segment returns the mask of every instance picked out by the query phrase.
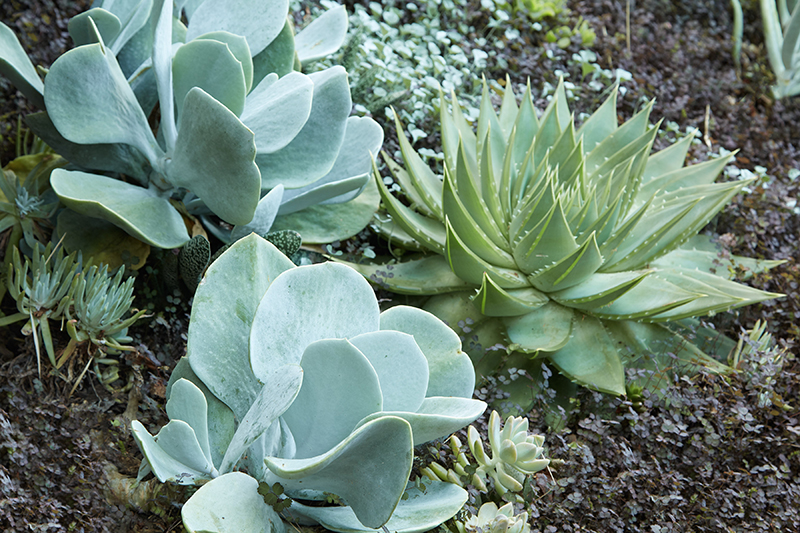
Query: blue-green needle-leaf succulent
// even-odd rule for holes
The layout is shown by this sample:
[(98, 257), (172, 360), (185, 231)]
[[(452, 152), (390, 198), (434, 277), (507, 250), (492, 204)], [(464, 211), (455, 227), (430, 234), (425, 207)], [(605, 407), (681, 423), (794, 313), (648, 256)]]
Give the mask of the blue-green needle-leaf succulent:
[[(411, 471), (414, 446), (449, 434), (479, 417), (486, 404), (471, 398), (476, 374), (455, 333), (430, 313), (401, 305), (381, 313), (373, 290), (362, 276), (345, 265), (331, 263), (297, 267), (265, 239), (252, 234), (239, 240), (210, 265), (195, 294), (189, 328), (187, 353), (170, 378), (166, 409), (171, 421), (153, 437), (137, 420), (133, 422), (134, 436), (146, 459), (145, 471), (151, 471), (162, 481), (204, 485), (183, 507), (183, 521), (188, 531), (281, 531), (284, 525), (258, 492), (258, 482), (281, 485), (293, 502), (283, 513), (297, 521), (318, 523), (334, 531), (371, 531), (384, 525), (392, 531), (425, 531), (454, 516), (466, 500), (466, 491), (454, 485), (434, 482), (425, 493), (403, 500)], [(229, 529), (214, 518), (229, 515), (240, 529)], [(333, 494), (344, 505), (318, 506)], [(238, 465), (246, 468), (249, 476), (234, 471)]]
[(36, 348), (38, 372), (41, 376), (40, 338), (44, 342), (45, 350), (52, 365), (56, 367), (55, 353), (49, 323), (50, 319), (57, 320), (61, 318), (70, 304), (73, 291), (75, 286), (73, 282), (80, 262), (75, 253), (65, 256), (62, 247), (50, 243), (43, 249), (37, 241), (32, 252), (32, 260), (26, 257), (23, 264), (18, 247), (13, 249), (13, 260), (7, 280), (9, 294), (16, 300), (18, 313), (0, 318), (0, 327), (22, 320), (28, 320), (22, 330), (24, 334), (33, 336)]
[[(602, 392), (625, 393), (625, 365), (634, 364), (662, 372), (675, 365), (670, 358), (650, 357), (671, 351), (681, 367), (702, 364), (719, 371), (725, 367), (674, 330), (675, 321), (720, 312), (779, 296), (732, 281), (722, 267), (714, 271), (716, 255), (697, 233), (748, 181), (714, 183), (731, 156), (683, 167), (691, 136), (651, 156), (658, 127), (649, 125), (651, 103), (622, 125), (617, 122), (616, 91), (578, 128), (567, 106), (563, 83), (559, 85), (547, 109), (537, 118), (529, 86), (518, 105), (513, 90), (506, 90), (499, 116), (493, 109), (488, 89), (484, 90), (476, 132), (465, 119), (454, 96), (451, 111), (443, 100), (440, 113), (445, 175), (434, 175), (402, 134), (400, 144), (405, 167), (387, 162), (409, 205), (392, 196), (376, 171), (375, 175), (390, 221), (381, 228), (394, 242), (428, 252), (413, 260), (386, 265), (360, 265), (355, 268), (390, 290), (401, 293), (434, 295), (424, 307), (451, 324), (469, 324), (465, 345), (483, 376), (503, 369), (540, 375), (544, 358), (569, 379)], [(533, 399), (529, 378), (507, 383), (512, 401), (526, 407)], [(777, 265), (735, 257), (735, 261), (753, 270)]]

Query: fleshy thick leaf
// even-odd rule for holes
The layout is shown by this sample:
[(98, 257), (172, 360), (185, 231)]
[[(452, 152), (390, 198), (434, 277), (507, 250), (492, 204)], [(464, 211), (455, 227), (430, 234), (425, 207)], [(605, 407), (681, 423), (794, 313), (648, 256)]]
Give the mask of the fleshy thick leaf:
[(550, 302), (521, 316), (505, 319), (508, 337), (513, 344), (515, 349), (530, 353), (539, 351), (552, 352), (561, 348), (569, 341), (572, 329), (574, 314), (572, 310), (554, 302)]
[[(187, 354), (193, 370), (215, 396), (227, 404), (241, 421), (263, 387), (253, 375), (248, 357), (249, 349), (249, 337), (257, 307), (273, 280), (281, 273), (295, 266), (271, 244), (261, 237), (252, 234), (238, 241), (210, 265), (195, 294), (188, 334)], [(221, 316), (232, 318), (224, 321), (220, 320)], [(229, 387), (229, 383), (235, 383), (237, 387)]]
[(472, 285), (464, 281), (453, 273), (445, 259), (438, 255), (429, 255), (422, 258), (390, 264), (364, 264), (346, 263), (375, 284), (401, 294), (437, 294), (472, 288)]
[[(306, 459), (292, 459), (266, 458), (267, 466), (278, 478), (287, 491), (309, 487), (338, 495), (351, 507), (359, 521), (367, 527), (378, 528), (387, 522), (402, 496), (412, 467), (413, 451), (413, 439), (410, 425), (403, 419), (391, 416), (385, 416), (369, 422), (357, 429), (338, 445), (323, 455)], [(374, 474), (375, 465), (380, 465), (380, 475)], [(352, 479), (358, 479), (359, 483), (353, 483)]]
[(215, 31), (226, 31), (245, 37), (254, 56), (263, 50), (280, 32), (283, 28), (288, 14), (288, 0), (278, 0), (267, 2), (255, 0), (206, 0), (192, 12), (187, 30), (186, 40), (189, 41), (204, 34)]
[(241, 472), (231, 472), (215, 479), (200, 488), (184, 505), (181, 510), (183, 524), (190, 533), (286, 533), (287, 529), (283, 521), (273, 508), (265, 503), (263, 498), (258, 492), (258, 481)]
[(259, 305), (250, 336), (250, 357), (253, 375), (264, 381), (271, 372), (283, 365), (300, 363), (307, 346), (320, 339), (348, 339), (360, 334), (379, 330), (379, 310), (377, 301), (370, 285), (361, 275), (344, 265), (332, 263), (323, 264), (298, 267), (276, 278)]
[(179, 247), (189, 240), (189, 236), (181, 216), (167, 199), (160, 197), (151, 190), (129, 184), (103, 176), (77, 171), (57, 169), (51, 174), (51, 186), (64, 204), (71, 209), (83, 215), (103, 219), (117, 226), (136, 238), (153, 246), (166, 249)]
[(297, 446), (294, 458), (303, 459), (323, 454), (348, 437), (361, 419), (368, 415), (382, 410), (383, 399), (378, 375), (363, 353), (347, 340), (331, 338), (313, 342), (307, 346), (300, 361), (304, 374), (303, 385), (296, 399), (282, 416), (291, 431)]
[(296, 137), (308, 120), (311, 113), (314, 84), (308, 76), (293, 71), (278, 80), (273, 76), (266, 77), (247, 97), (241, 120), (255, 135), (256, 146), (258, 154), (265, 154), (275, 152), (285, 147)]
[(298, 58), (301, 63), (322, 58), (336, 52), (342, 45), (346, 36), (348, 24), (347, 12), (344, 6), (337, 6), (327, 11), (318, 17), (295, 36), (295, 46)]
[(398, 331), (413, 335), (415, 342), (427, 359), (429, 374), (426, 396), (449, 396), (471, 398), (475, 385), (475, 372), (468, 357), (461, 349), (461, 342), (457, 334), (441, 320), (429, 312), (416, 308), (400, 305), (391, 308), (380, 314), (380, 330)]
[(190, 189), (219, 217), (232, 224), (243, 225), (251, 222), (260, 198), (261, 178), (258, 168), (254, 162), (256, 151), (253, 133), (228, 109), (200, 88), (195, 87), (186, 95), (183, 113), (180, 118), (179, 134), (171, 164), (168, 168), (168, 177), (174, 186)]
[(0, 23), (0, 73), (10, 80), (14, 86), (18, 89), (35, 105), (41, 109), (45, 109), (45, 103), (43, 98), (44, 86), (33, 65), (12, 30), (4, 24)]

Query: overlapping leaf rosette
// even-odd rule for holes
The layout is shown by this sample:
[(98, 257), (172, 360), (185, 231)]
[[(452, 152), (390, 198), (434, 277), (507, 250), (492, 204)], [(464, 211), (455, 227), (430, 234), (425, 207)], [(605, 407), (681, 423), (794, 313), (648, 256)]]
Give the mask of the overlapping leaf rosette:
[[(362, 276), (343, 264), (326, 264), (296, 267), (266, 240), (252, 234), (238, 241), (211, 265), (196, 294), (190, 320), (187, 357), (180, 362), (169, 382), (167, 412), (171, 421), (152, 437), (138, 421), (133, 422), (134, 435), (146, 458), (145, 471), (150, 470), (161, 480), (185, 484), (204, 484), (182, 509), (184, 523), (189, 531), (264, 531), (283, 528), (278, 517), (257, 492), (259, 483), (280, 483), (293, 501), (285, 514), (302, 523), (317, 523), (336, 531), (371, 530), (385, 525), (393, 531), (427, 531), (455, 514), (467, 499), (463, 489), (446, 483), (434, 483), (423, 492), (411, 490), (404, 500), (415, 445), (450, 434), (477, 418), (485, 408), (484, 402), (471, 399), (475, 377), (471, 360), (461, 349), (460, 339), (442, 321), (421, 309), (399, 306), (380, 313), (374, 292)], [(319, 506), (330, 494), (336, 495), (345, 505)], [(238, 466), (247, 468), (248, 475), (235, 471)]]
[(528, 87), (518, 107), (513, 90), (506, 90), (498, 117), (485, 88), (475, 133), (462, 114), (454, 94), (450, 111), (443, 97), (440, 115), (445, 175), (437, 177), (400, 134), (400, 145), (406, 168), (387, 162), (408, 203), (392, 195), (375, 172), (389, 219), (378, 224), (391, 243), (428, 252), (411, 260), (381, 265), (355, 265), (365, 276), (398, 293), (433, 295), (424, 307), (454, 326), (464, 326), (465, 345), (481, 374), (490, 375), (501, 369), (512, 371), (504, 387), (523, 408), (533, 400), (530, 380), (520, 376), (521, 369), (541, 377), (543, 357), (561, 371), (566, 389), (573, 381), (603, 392), (625, 393), (624, 364), (636, 364), (659, 372), (699, 364), (718, 370), (725, 368), (679, 331), (677, 321), (731, 309), (778, 296), (731, 281), (728, 267), (734, 264), (754, 271), (778, 264), (734, 257), (730, 264), (720, 264), (710, 239), (695, 235), (748, 181), (713, 183), (732, 156), (683, 167), (692, 135), (651, 156), (658, 128), (648, 122), (652, 101), (623, 125), (617, 123), (616, 91), (576, 130), (561, 82), (543, 115), (538, 119)]
[[(183, 215), (215, 215), (228, 225), (248, 225), (257, 214), (268, 227), (278, 215), (275, 229), (300, 229), (310, 242), (326, 242), (354, 234), (367, 224), (380, 199), (370, 179), (371, 160), (384, 139), (380, 126), (369, 118), (350, 117), (351, 101), (345, 69), (336, 67), (306, 75), (296, 71), (302, 61), (324, 56), (341, 46), (348, 22), (344, 6), (328, 11), (296, 36), (287, 18), (288, 0), (192, 1), (143, 0), (136, 2), (104, 2), (71, 20), (68, 29), (76, 46), (55, 61), (42, 82), (10, 29), (0, 25), (0, 68), (43, 112), (27, 116), (27, 123), (43, 140), (81, 170), (60, 169), (52, 174), (52, 187), (69, 210), (59, 217), (59, 233), (74, 233), (88, 224), (96, 227), (98, 233), (117, 230), (157, 247), (174, 249), (190, 239)], [(267, 191), (278, 191), (279, 209), (255, 209)]]

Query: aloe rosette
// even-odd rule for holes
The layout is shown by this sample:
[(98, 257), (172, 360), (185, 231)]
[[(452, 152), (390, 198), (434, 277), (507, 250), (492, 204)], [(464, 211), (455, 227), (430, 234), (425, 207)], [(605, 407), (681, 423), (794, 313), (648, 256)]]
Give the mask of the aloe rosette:
[[(658, 356), (668, 351), (677, 356), (678, 366), (702, 364), (721, 371), (724, 367), (676, 330), (676, 321), (722, 311), (776, 297), (728, 279), (708, 238), (695, 235), (749, 181), (713, 182), (732, 156), (683, 167), (692, 135), (651, 156), (658, 128), (649, 124), (652, 101), (623, 125), (617, 123), (616, 91), (577, 129), (570, 114), (562, 82), (540, 119), (536, 116), (529, 85), (518, 107), (513, 90), (506, 90), (498, 117), (485, 87), (475, 133), (463, 116), (453, 94), (451, 112), (443, 99), (440, 114), (445, 173), (441, 178), (426, 166), (402, 134), (399, 143), (406, 168), (387, 162), (409, 205), (392, 196), (375, 171), (388, 218), (378, 222), (379, 229), (395, 244), (428, 252), (411, 260), (383, 265), (352, 265), (369, 278), (396, 293), (432, 295), (424, 307), (453, 325), (467, 325), (465, 345), (482, 375), (489, 375), (504, 367), (516, 378), (520, 369), (541, 376), (543, 357), (570, 380), (603, 392), (625, 393), (624, 364), (634, 364), (661, 371), (675, 362)], [(504, 385), (522, 407), (533, 401), (528, 379), (519, 378)], [(734, 257), (735, 263), (756, 270), (777, 264)]]
[[(467, 499), (463, 489), (446, 483), (433, 484), (424, 494), (409, 490), (409, 497), (401, 500), (410, 477), (414, 445), (450, 434), (480, 416), (486, 404), (471, 398), (475, 380), (474, 369), (456, 334), (439, 319), (421, 309), (399, 306), (380, 313), (374, 292), (361, 275), (346, 266), (334, 263), (296, 267), (269, 242), (253, 234), (236, 242), (211, 265), (195, 296), (189, 329), (187, 354), (169, 380), (167, 410), (171, 421), (152, 437), (138, 421), (133, 422), (134, 435), (146, 458), (146, 467), (162, 481), (204, 485), (182, 509), (184, 523), (189, 531), (262, 531), (254, 525), (240, 530), (222, 528), (215, 517), (246, 517), (259, 527), (281, 528), (276, 513), (257, 496), (258, 483), (280, 483), (293, 501), (285, 513), (297, 521), (317, 523), (336, 531), (372, 530), (386, 524), (392, 531), (427, 531), (455, 514)], [(336, 494), (345, 505), (317, 506), (330, 494)], [(248, 476), (234, 471), (237, 465), (247, 467)]]

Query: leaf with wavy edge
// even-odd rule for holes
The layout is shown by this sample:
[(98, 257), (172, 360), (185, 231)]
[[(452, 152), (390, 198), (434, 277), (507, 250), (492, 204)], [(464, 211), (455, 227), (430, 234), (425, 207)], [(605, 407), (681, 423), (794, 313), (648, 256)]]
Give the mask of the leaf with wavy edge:
[[(261, 237), (251, 234), (236, 242), (210, 265), (195, 294), (188, 334), (187, 355), (192, 369), (215, 396), (227, 404), (241, 421), (263, 387), (253, 374), (248, 356), (250, 332), (258, 306), (271, 283), (282, 272), (295, 268), (293, 263), (270, 243)], [(221, 321), (220, 316), (231, 317), (231, 320)], [(227, 385), (235, 382), (236, 388)], [(241, 287), (249, 287), (245, 292)]]
[[(295, 400), (282, 416), (291, 432), (296, 444), (295, 459), (305, 459), (325, 453), (347, 437), (363, 417), (382, 410), (383, 403), (382, 390), (378, 375), (367, 357), (345, 338), (327, 338), (310, 343), (305, 349), (300, 364), (303, 369), (303, 384)], [(334, 311), (335, 307), (327, 309), (329, 314)], [(269, 379), (279, 381), (270, 374)]]
[(241, 118), (242, 122), (254, 132), (257, 152), (263, 154), (275, 152), (287, 146), (299, 133), (309, 119), (312, 107), (314, 85), (309, 77), (298, 72), (292, 72), (279, 79), (273, 74), (264, 78), (247, 96)]
[(254, 161), (256, 153), (254, 135), (229, 109), (196, 86), (187, 93), (184, 105), (184, 112), (180, 118), (179, 133), (171, 164), (168, 168), (168, 177), (175, 186), (188, 188), (199, 197), (211, 211), (227, 222), (238, 225), (243, 225), (251, 222), (260, 198), (261, 176)]
[(227, 0), (223, 4), (216, 0), (205, 0), (191, 14), (185, 41), (189, 41), (204, 34), (215, 31), (227, 31), (245, 37), (254, 56), (268, 46), (279, 34), (283, 28), (288, 14), (288, 0), (277, 0), (269, 2), (265, 2), (258, 0)]
[(254, 55), (252, 59), (253, 63), (253, 84), (256, 85), (269, 74), (273, 73), (278, 76), (282, 77), (292, 72), (296, 57), (293, 24), (287, 19), (283, 28), (275, 39), (263, 50)]
[[(421, 533), (431, 530), (452, 517), (462, 508), (468, 496), (465, 490), (451, 483), (425, 480), (424, 484), (426, 488), (424, 491), (419, 490), (410, 482), (407, 488), (408, 499), (401, 500), (385, 527), (395, 533)], [(327, 529), (341, 533), (380, 533), (381, 530), (365, 527), (358, 520), (350, 507), (313, 507), (294, 502), (289, 511), (290, 515), (314, 520)]]
[(173, 383), (170, 396), (166, 404), (166, 411), (170, 420), (180, 420), (186, 423), (193, 429), (198, 443), (208, 461), (213, 464), (210, 449), (208, 427), (208, 404), (202, 391), (191, 382), (185, 379), (180, 379)]
[[(93, 44), (97, 42), (97, 35), (96, 30), (102, 36), (102, 40), (106, 43), (111, 43), (118, 35), (122, 27), (121, 22), (116, 15), (102, 8), (92, 8), (71, 18), (68, 24), (68, 31), (76, 47), (87, 44)], [(94, 26), (89, 21), (89, 17), (93, 20)]]
[(509, 340), (513, 343), (510, 349), (533, 353), (538, 351), (553, 352), (563, 347), (569, 340), (572, 331), (574, 314), (571, 309), (551, 301), (536, 309), (520, 317), (504, 318), (504, 322)]
[(411, 426), (415, 446), (437, 439), (445, 437), (462, 428), (482, 415), (486, 408), (485, 402), (469, 398), (449, 397), (429, 397), (424, 399), (422, 404), (416, 412), (402, 411), (383, 411), (369, 415), (360, 422), (359, 427), (371, 420), (386, 416), (396, 416), (407, 420)]
[[(379, 528), (387, 522), (402, 496), (412, 467), (413, 451), (413, 439), (411, 427), (404, 419), (392, 416), (385, 416), (371, 421), (356, 429), (344, 440), (332, 449), (318, 456), (305, 459), (264, 458), (268, 467), (288, 492), (311, 487), (319, 491), (330, 492), (342, 498), (351, 508), (361, 523), (372, 528)], [(381, 464), (380, 475), (373, 475), (376, 464)], [(353, 483), (354, 478), (360, 481)]]
[(254, 376), (263, 381), (280, 365), (300, 363), (307, 346), (320, 339), (345, 339), (379, 329), (379, 307), (371, 286), (361, 275), (345, 265), (334, 263), (325, 263), (316, 265), (302, 266), (288, 271), (277, 277), (267, 291), (258, 307), (249, 336), (250, 342), (250, 362)]
[(425, 396), (450, 396), (470, 398), (475, 387), (475, 372), (469, 358), (461, 349), (461, 340), (451, 328), (430, 312), (412, 307), (399, 305), (384, 311), (380, 316), (380, 329), (397, 331), (413, 335), (415, 342), (426, 358), (429, 374)]
[(162, 428), (158, 435), (158, 441), (152, 437), (138, 420), (133, 420), (132, 429), (134, 438), (156, 477), (162, 482), (170, 481), (183, 485), (189, 485), (198, 484), (203, 481), (212, 479), (216, 474), (214, 467), (206, 457), (197, 441), (193, 429), (185, 422), (178, 420), (172, 421)]
[(383, 399), (382, 411), (417, 411), (425, 398), (428, 386), (429, 374), (428, 361), (412, 335), (398, 331), (379, 330), (374, 332), (366, 333), (353, 337), (350, 341), (369, 361), (379, 380), (381, 395)]
[(625, 393), (625, 378), (623, 366), (616, 348), (614, 340), (605, 329), (601, 321), (591, 316), (576, 314), (573, 324), (572, 332), (567, 343), (556, 352), (549, 354), (549, 360), (562, 372), (569, 377), (592, 389), (613, 394), (620, 395)]
[(132, 185), (103, 176), (84, 172), (55, 169), (51, 175), (51, 186), (64, 204), (71, 209), (86, 216), (104, 219), (119, 227), (129, 234), (151, 245), (166, 249), (180, 247), (190, 239), (182, 218), (168, 200), (159, 196), (152, 190)]
[(265, 503), (263, 498), (258, 492), (258, 480), (240, 472), (232, 472), (221, 476), (204, 485), (182, 506), (181, 513), (183, 524), (190, 533), (286, 533), (287, 529), (283, 521), (273, 508)]

